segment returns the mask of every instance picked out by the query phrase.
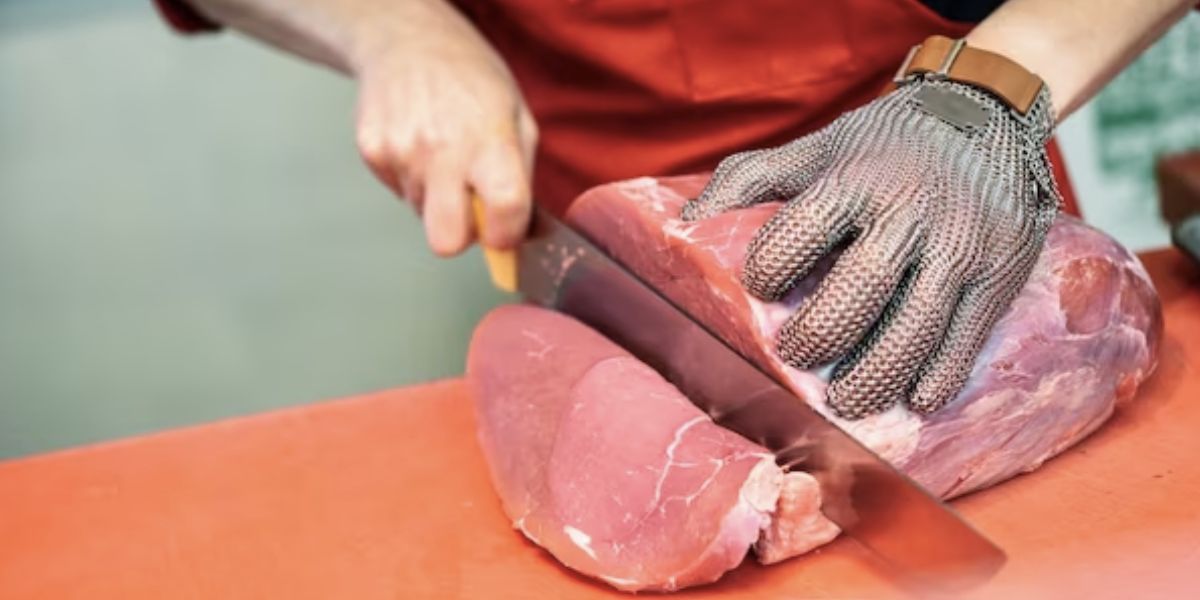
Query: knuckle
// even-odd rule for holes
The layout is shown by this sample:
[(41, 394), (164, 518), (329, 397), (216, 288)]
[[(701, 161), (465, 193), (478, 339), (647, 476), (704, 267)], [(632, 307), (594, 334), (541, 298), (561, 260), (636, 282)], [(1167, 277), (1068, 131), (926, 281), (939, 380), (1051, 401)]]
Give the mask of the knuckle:
[(831, 343), (835, 341), (834, 336), (827, 334), (819, 321), (812, 318), (812, 313), (805, 315), (798, 314), (789, 320), (780, 330), (778, 350), (782, 358), (796, 368), (807, 369), (827, 361)]
[(519, 219), (523, 217), (527, 214), (530, 204), (527, 196), (516, 194), (511, 195), (504, 195), (494, 196), (488, 206), (490, 211), (498, 218), (507, 221)]
[(499, 205), (521, 205), (528, 194), (528, 180), (524, 166), (523, 153), (516, 140), (504, 138), (498, 141), (491, 142), (479, 150), (472, 159), (471, 177), (481, 189), (479, 190), (489, 202)]
[(411, 161), (414, 154), (414, 143), (407, 138), (395, 135), (390, 135), (377, 131), (365, 131), (359, 133), (356, 139), (360, 154), (367, 163), (373, 166), (383, 168), (401, 168), (407, 166)]
[(387, 150), (382, 137), (378, 131), (372, 128), (360, 128), (357, 133), (356, 138), (356, 143), (360, 154), (366, 162), (374, 166), (381, 166), (387, 162)]
[(851, 349), (866, 333), (870, 325), (870, 320), (847, 314), (843, 311), (840, 300), (830, 296), (816, 297), (804, 303), (801, 309), (785, 327), (786, 334), (793, 339), (803, 341), (798, 347), (805, 350), (804, 354), (795, 356), (796, 360), (801, 361), (807, 366), (814, 366), (835, 360)]
[(520, 236), (522, 227), (525, 223), (530, 211), (530, 202), (519, 202), (495, 203), (489, 203), (487, 208), (489, 225), (486, 229), (485, 236), (493, 245), (498, 244), (504, 245), (514, 241)]
[(517, 177), (510, 177), (490, 182), (479, 192), (483, 199), (490, 214), (502, 219), (508, 219), (522, 215), (528, 210), (530, 199), (525, 186)]

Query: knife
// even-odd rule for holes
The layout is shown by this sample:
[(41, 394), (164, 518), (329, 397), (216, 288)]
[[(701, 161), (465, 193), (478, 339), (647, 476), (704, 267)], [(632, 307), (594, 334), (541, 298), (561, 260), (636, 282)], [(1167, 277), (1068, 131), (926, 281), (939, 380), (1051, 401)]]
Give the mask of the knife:
[[(1005, 562), (1005, 554), (948, 506), (901, 473), (716, 336), (711, 331), (584, 238), (540, 208), (535, 208), (529, 236), (511, 252), (484, 248), (492, 279), (498, 286), (515, 288), (527, 301), (562, 312), (585, 323), (660, 373), (717, 423), (773, 451), (782, 467), (808, 472), (819, 482), (822, 492), (822, 512), (846, 534), (871, 551), (901, 583), (943, 589), (965, 589), (989, 579)], [(476, 199), (477, 223), (483, 223), (478, 203)]]

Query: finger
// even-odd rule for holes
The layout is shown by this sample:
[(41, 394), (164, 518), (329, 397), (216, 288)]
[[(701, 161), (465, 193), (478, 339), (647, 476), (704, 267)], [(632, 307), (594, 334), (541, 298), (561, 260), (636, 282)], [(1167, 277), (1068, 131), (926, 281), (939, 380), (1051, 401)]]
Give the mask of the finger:
[(410, 149), (393, 148), (392, 152), (396, 158), (391, 167), (399, 183), (400, 193), (400, 199), (408, 202), (418, 216), (423, 217), (429, 189), (429, 179), (432, 173), (438, 170), (445, 170), (450, 167), (449, 163), (442, 165), (435, 165), (435, 163), (447, 161), (448, 154), (427, 149), (421, 152), (415, 152)]
[(405, 170), (398, 170), (398, 176), (400, 183), (400, 199), (408, 202), (411, 207), (419, 217), (423, 217), (424, 213), (425, 195), (425, 187), (423, 182), (420, 178), (410, 175)]
[(356, 144), (360, 154), (372, 174), (395, 194), (400, 197), (404, 195), (401, 183), (403, 174), (397, 167), (399, 162), (396, 157), (386, 139), (384, 130), (376, 117), (364, 115), (359, 120), (356, 131)]
[(918, 232), (919, 218), (915, 213), (904, 209), (907, 203), (893, 203), (894, 208), (885, 213), (840, 256), (828, 275), (823, 279), (815, 293), (804, 301), (798, 310), (781, 328), (779, 336), (779, 352), (782, 359), (798, 368), (804, 369), (829, 363), (843, 355), (863, 339), (895, 293), (920, 243)]
[(799, 279), (806, 275), (815, 263), (851, 232), (855, 203), (841, 201), (835, 192), (823, 192), (819, 190), (787, 203), (760, 229), (750, 244), (742, 275), (742, 283), (751, 294), (769, 301), (777, 300), (789, 291)]
[(484, 203), (483, 245), (494, 248), (508, 248), (517, 244), (524, 236), (528, 227), (531, 209), (531, 200), (528, 176), (522, 151), (516, 138), (488, 144), (477, 155), (468, 173), (468, 182)]
[(532, 178), (534, 159), (539, 133), (538, 127), (531, 113), (522, 106), (517, 119), (517, 133), (527, 178)]
[(908, 405), (914, 412), (929, 414), (943, 407), (957, 396), (968, 378), (981, 351), (997, 321), (1004, 315), (1023, 286), (1024, 280), (1013, 286), (1010, 278), (1003, 275), (1018, 272), (1028, 272), (1038, 252), (1025, 252), (1022, 256), (1006, 265), (1004, 273), (999, 273), (986, 283), (970, 287), (964, 294), (951, 320), (944, 340), (934, 353), (920, 376)]
[(418, 215), (422, 214), (424, 187), (421, 178), (416, 175), (421, 170), (420, 165), (411, 165), (411, 147), (402, 143), (398, 143), (384, 124), (386, 120), (378, 109), (367, 109), (364, 105), (360, 105), (356, 131), (356, 142), (359, 152), (372, 174), (400, 199), (408, 202)]
[(852, 367), (840, 370), (828, 388), (827, 401), (836, 414), (844, 418), (857, 419), (883, 411), (904, 398), (912, 388), (917, 374), (943, 337), (956, 304), (961, 288), (961, 275), (939, 264), (935, 266), (920, 265), (905, 293), (887, 312), (854, 360)]
[(699, 197), (684, 206), (683, 218), (689, 221), (713, 216), (735, 208), (741, 208), (766, 201), (790, 199), (807, 189), (828, 163), (829, 153), (825, 151), (826, 134), (822, 130), (776, 148), (737, 153), (722, 160)]
[(446, 257), (461, 253), (471, 242), (472, 232), (466, 173), (460, 162), (453, 156), (442, 155), (432, 159), (426, 172), (423, 217), (428, 244), (435, 254)]

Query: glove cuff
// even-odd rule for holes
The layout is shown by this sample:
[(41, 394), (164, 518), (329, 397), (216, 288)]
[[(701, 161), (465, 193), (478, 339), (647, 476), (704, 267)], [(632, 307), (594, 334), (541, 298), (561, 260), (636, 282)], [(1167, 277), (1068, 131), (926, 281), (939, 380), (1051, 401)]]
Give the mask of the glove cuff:
[(1045, 87), (1042, 79), (1013, 61), (999, 54), (968, 46), (964, 39), (953, 40), (945, 36), (933, 35), (912, 48), (896, 73), (893, 81), (897, 86), (923, 74), (927, 78), (951, 80), (981, 88), (997, 97), (1020, 116), (1028, 115)]

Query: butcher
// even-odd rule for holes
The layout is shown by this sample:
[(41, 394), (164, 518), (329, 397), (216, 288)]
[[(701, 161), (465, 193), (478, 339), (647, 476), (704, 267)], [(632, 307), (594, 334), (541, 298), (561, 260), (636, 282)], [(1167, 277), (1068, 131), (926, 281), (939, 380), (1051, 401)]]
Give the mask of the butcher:
[[(457, 255), (476, 240), (495, 249), (514, 246), (526, 230), (533, 200), (557, 213), (591, 185), (637, 176), (716, 170), (706, 188), (683, 209), (683, 218), (695, 221), (764, 201), (785, 201), (752, 241), (740, 277), (749, 292), (766, 300), (778, 299), (830, 251), (841, 252), (828, 276), (779, 332), (778, 352), (789, 363), (803, 370), (839, 360), (826, 400), (842, 418), (863, 418), (900, 403), (923, 415), (937, 410), (958, 394), (991, 328), (1024, 286), (1057, 212), (1077, 210), (1052, 140), (1053, 130), (1197, 3), (1193, 0), (331, 0), (156, 0), (161, 13), (180, 32), (198, 32), (232, 28), (354, 78), (358, 85), (356, 136), (359, 151), (376, 177), (421, 214), (429, 247), (438, 255)], [(475, 227), (471, 198), (482, 200), (482, 223)]]

